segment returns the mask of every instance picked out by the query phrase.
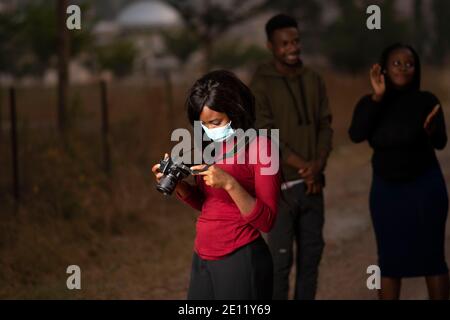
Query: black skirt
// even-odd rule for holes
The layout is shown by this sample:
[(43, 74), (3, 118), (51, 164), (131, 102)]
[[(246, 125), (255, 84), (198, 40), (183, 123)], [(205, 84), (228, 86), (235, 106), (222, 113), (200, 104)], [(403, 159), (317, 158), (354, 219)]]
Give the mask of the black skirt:
[(448, 196), (445, 181), (438, 162), (411, 182), (390, 182), (374, 174), (370, 194), (370, 209), (377, 242), (379, 265), (382, 277), (396, 277), (394, 278), (439, 275), (448, 273), (448, 268), (445, 259), (445, 232), (448, 209)]

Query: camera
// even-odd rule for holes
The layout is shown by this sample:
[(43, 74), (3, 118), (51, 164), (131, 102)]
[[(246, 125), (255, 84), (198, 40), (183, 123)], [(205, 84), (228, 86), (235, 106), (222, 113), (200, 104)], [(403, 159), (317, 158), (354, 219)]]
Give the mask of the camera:
[(157, 190), (165, 195), (171, 195), (175, 189), (177, 183), (188, 176), (192, 173), (191, 169), (183, 163), (174, 163), (170, 156), (160, 161), (160, 171), (163, 175), (156, 187)]

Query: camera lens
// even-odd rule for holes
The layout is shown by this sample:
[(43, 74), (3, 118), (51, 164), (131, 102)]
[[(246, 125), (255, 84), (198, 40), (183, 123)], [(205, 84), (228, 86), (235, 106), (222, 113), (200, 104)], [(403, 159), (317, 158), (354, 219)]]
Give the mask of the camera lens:
[(163, 177), (162, 177), (159, 183), (156, 187), (157, 190), (165, 195), (171, 195), (175, 189), (176, 185), (177, 185), (178, 179), (177, 177), (171, 174), (168, 175)]

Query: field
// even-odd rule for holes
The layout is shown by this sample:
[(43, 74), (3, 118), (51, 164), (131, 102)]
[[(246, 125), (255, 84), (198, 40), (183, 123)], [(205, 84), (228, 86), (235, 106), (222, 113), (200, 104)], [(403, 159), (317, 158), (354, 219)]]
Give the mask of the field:
[[(189, 127), (182, 104), (188, 85), (174, 85), (173, 103), (168, 102), (166, 89), (162, 85), (115, 82), (108, 85), (108, 96), (110, 108), (110, 138), (113, 171), (110, 177), (103, 172), (99, 88), (97, 84), (71, 88), (70, 129), (64, 144), (56, 129), (56, 92), (55, 88), (33, 87), (17, 88), (21, 201), (17, 211), (10, 191), (12, 182), (7, 90), (3, 90), (0, 114), (0, 298), (7, 299), (185, 299), (187, 289), (197, 213), (171, 197), (164, 197), (155, 190), (151, 168), (170, 147), (170, 133), (174, 128)], [(318, 299), (375, 299), (376, 293), (366, 288), (366, 267), (376, 263), (376, 250), (368, 212), (368, 192), (370, 184), (370, 150), (366, 144), (354, 145), (348, 140), (347, 131), (354, 105), (362, 94), (370, 92), (367, 74), (352, 76), (321, 70), (327, 84), (331, 106), (334, 115), (333, 126), (335, 131), (334, 148), (327, 170), (325, 248), (320, 274)], [(426, 68), (423, 86), (440, 97), (449, 123), (450, 119), (448, 87), (450, 83), (450, 71)], [(421, 278), (405, 281), (404, 299), (426, 299), (425, 287)], [(82, 290), (68, 290), (66, 286), (66, 267), (74, 264), (80, 266), (82, 274)], [(439, 156), (446, 179), (450, 182), (450, 148), (446, 148)], [(450, 231), (447, 235), (447, 257), (450, 256)]]

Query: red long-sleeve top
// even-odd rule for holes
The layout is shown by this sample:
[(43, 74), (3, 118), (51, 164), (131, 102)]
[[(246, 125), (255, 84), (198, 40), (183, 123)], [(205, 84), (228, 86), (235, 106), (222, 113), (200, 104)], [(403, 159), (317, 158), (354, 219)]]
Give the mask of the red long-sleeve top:
[[(184, 198), (177, 194), (178, 198), (195, 209), (201, 211), (196, 224), (195, 252), (204, 260), (218, 260), (239, 248), (251, 242), (260, 236), (260, 231), (269, 232), (273, 226), (277, 213), (277, 208), (280, 190), (279, 157), (273, 157), (270, 139), (263, 137), (259, 137), (251, 142), (246, 149), (234, 155), (234, 164), (223, 163), (215, 165), (233, 176), (240, 184), (256, 201), (252, 211), (244, 217), (228, 192), (221, 188), (214, 188), (206, 185), (203, 180), (203, 176), (196, 176), (196, 187)], [(255, 164), (249, 163), (249, 154), (254, 154), (260, 151), (265, 155), (269, 155), (272, 163), (266, 164), (268, 159), (263, 160), (258, 156)], [(241, 155), (245, 152), (245, 164), (237, 164), (237, 158)], [(275, 167), (275, 173), (269, 174), (261, 170)], [(265, 142), (261, 143), (264, 138)]]

